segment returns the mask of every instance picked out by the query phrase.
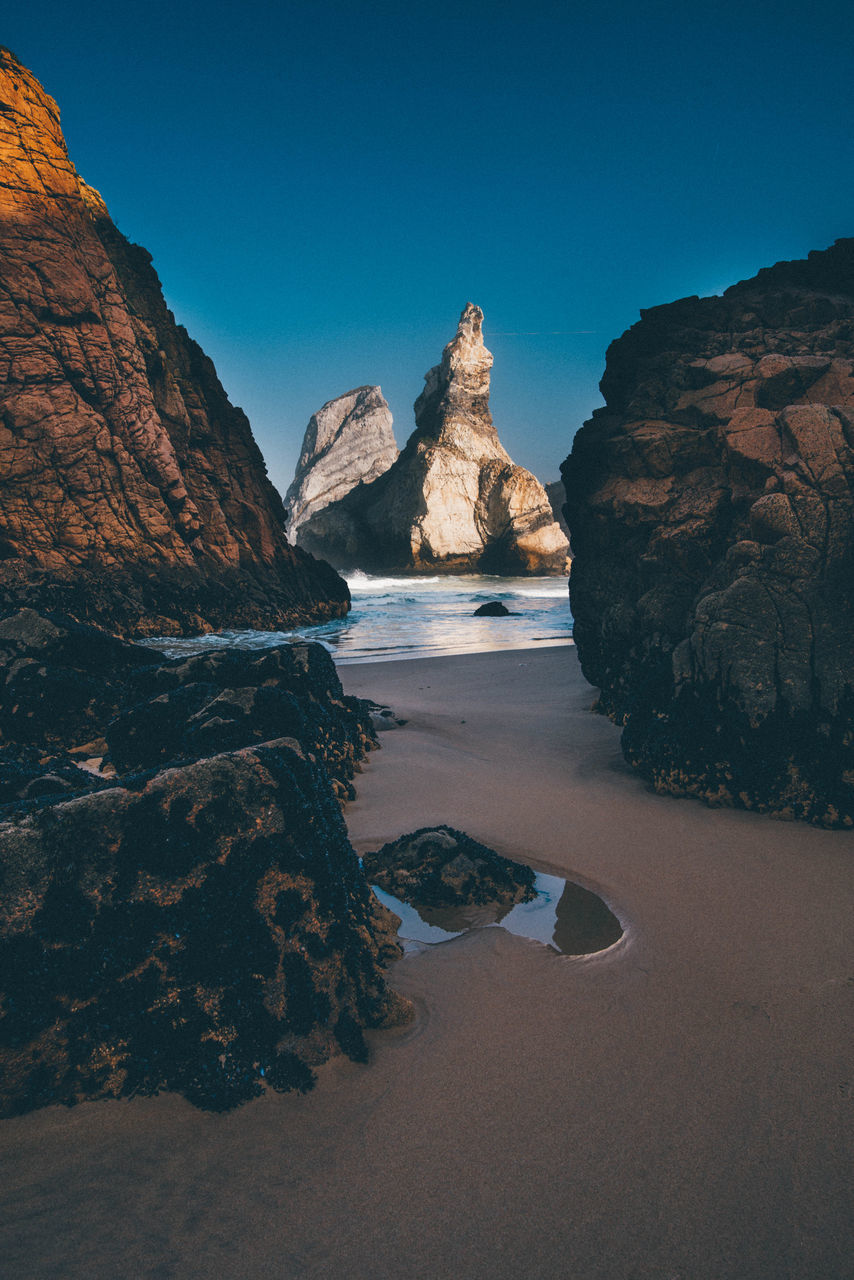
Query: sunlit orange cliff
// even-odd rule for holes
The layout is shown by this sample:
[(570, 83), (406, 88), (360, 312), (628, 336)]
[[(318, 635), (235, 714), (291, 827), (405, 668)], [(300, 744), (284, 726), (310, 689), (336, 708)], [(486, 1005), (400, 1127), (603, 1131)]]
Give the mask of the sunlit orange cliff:
[(130, 242), (114, 227), (101, 196), (79, 177), (67, 153), (56, 104), (9, 51), (0, 49), (0, 358), (0, 607), (23, 603), (57, 608), (128, 634), (207, 630), (222, 625), (271, 626), (337, 616), (348, 609), (347, 587), (330, 568), (288, 545), (284, 532), (284, 513), (244, 413), (229, 402), (210, 360), (168, 311), (148, 252)]

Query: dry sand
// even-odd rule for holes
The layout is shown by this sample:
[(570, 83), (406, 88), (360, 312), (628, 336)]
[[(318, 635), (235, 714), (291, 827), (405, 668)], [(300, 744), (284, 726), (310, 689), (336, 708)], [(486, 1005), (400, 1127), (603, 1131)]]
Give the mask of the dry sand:
[(355, 845), (362, 849), (423, 825), (448, 821), (503, 852), (600, 890), (628, 928), (625, 939), (599, 958), (569, 959), (493, 927), (407, 958), (394, 966), (392, 982), (415, 1001), (419, 1018), (410, 1030), (371, 1034), (371, 1064), (329, 1063), (307, 1097), (271, 1095), (226, 1116), (203, 1114), (174, 1097), (47, 1110), (1, 1125), (3, 1219), (0, 1272), (5, 1277), (278, 1277), (547, 1278), (551, 1280), (836, 1280), (853, 1274), (851, 1187), (854, 836), (654, 796), (622, 764), (615, 727), (588, 712), (593, 694), (580, 675), (573, 649), (553, 649), (345, 667), (345, 688), (390, 703), (407, 725), (383, 735), (384, 750), (370, 758), (347, 816)]

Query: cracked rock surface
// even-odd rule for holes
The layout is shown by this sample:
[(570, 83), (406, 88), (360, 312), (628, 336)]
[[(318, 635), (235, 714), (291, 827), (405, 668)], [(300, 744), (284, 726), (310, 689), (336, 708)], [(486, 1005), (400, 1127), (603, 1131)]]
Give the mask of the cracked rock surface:
[(640, 321), (610, 346), (601, 387), (606, 403), (579, 432), (563, 469), (574, 558), (570, 590), (576, 642), (585, 676), (601, 690), (601, 707), (623, 725), (624, 754), (663, 792), (755, 808), (828, 825), (853, 825), (854, 809), (854, 240), (846, 239), (796, 262), (778, 264), (712, 298), (690, 298), (644, 312)]
[(535, 897), (535, 875), (530, 867), (507, 859), (462, 832), (444, 825), (432, 828), (422, 828), (404, 835), (363, 857), (363, 867), (369, 882), (417, 908), (489, 904), (509, 908), (517, 903), (529, 901)]
[(229, 402), (211, 362), (167, 309), (149, 254), (117, 231), (99, 194), (81, 180), (68, 156), (56, 104), (9, 51), (0, 49), (0, 441), (0, 608), (25, 604), (61, 610), (128, 634), (193, 633), (221, 626), (278, 626), (341, 615), (349, 606), (346, 585), (329, 569), (287, 545), (282, 502), (269, 480), (245, 414)]
[(168, 769), (139, 784), (95, 791), (0, 824), (5, 886), (0, 911), (0, 1069), (0, 1117), (46, 1105), (174, 1089), (199, 1106), (223, 1111), (261, 1093), (265, 1084), (280, 1090), (311, 1088), (314, 1066), (342, 1051), (358, 1061), (368, 1056), (361, 1029), (406, 1019), (406, 1005), (386, 987), (382, 962), (400, 951), (393, 937), (397, 919), (379, 908), (366, 885), (325, 773), (290, 737)]
[(359, 484), (368, 484), (385, 472), (396, 460), (399, 454), (394, 437), (392, 416), (379, 386), (363, 386), (326, 403), (309, 421), (303, 441), (294, 479), (285, 496), (285, 503), (288, 510), (287, 536), (299, 544), (299, 528), (311, 515), (341, 498)]
[(344, 695), (332, 660), (320, 644), (284, 645), (268, 650), (227, 649), (175, 660), (70, 620), (24, 609), (0, 622), (0, 1117), (47, 1105), (173, 1089), (201, 1106), (225, 1110), (268, 1088), (310, 1088), (313, 1068), (337, 1051), (364, 1060), (364, 1028), (407, 1020), (408, 1006), (385, 985), (384, 964), (398, 954), (397, 921), (370, 893), (340, 815), (358, 762), (376, 743), (368, 703)]
[(340, 568), (374, 571), (525, 574), (563, 574), (566, 570), (568, 544), (553, 516), (545, 489), (531, 473), (513, 463), (501, 444), (488, 407), (492, 356), (483, 343), (481, 309), (470, 303), (463, 310), (455, 337), (445, 347), (441, 362), (426, 374), (424, 389), (415, 404), (415, 428), (398, 460), (375, 481), (353, 488), (345, 497), (316, 512), (300, 526), (299, 544)]
[(268, 1088), (309, 1089), (315, 1066), (339, 1051), (361, 1061), (367, 1056), (363, 1028), (407, 1020), (409, 1006), (386, 986), (383, 966), (401, 951), (395, 937), (398, 922), (370, 893), (340, 814), (357, 761), (376, 743), (367, 703), (344, 696), (331, 658), (320, 645), (304, 644), (257, 651), (230, 649), (174, 660), (56, 615), (47, 617), (26, 609), (0, 622), (0, 1117), (48, 1105), (174, 1089), (204, 1108), (228, 1109)]

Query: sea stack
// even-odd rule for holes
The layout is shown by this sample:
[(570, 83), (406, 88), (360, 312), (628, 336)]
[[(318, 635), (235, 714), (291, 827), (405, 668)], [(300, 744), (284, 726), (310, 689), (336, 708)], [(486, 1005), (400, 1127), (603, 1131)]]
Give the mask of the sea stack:
[(444, 349), (441, 363), (427, 372), (424, 389), (415, 404), (416, 427), (397, 461), (375, 481), (354, 488), (344, 498), (313, 514), (296, 532), (299, 545), (328, 560), (338, 568), (361, 568), (369, 571), (526, 574), (563, 574), (566, 569), (568, 545), (554, 519), (545, 490), (532, 474), (514, 464), (501, 444), (489, 410), (489, 390), (492, 356), (482, 341), (482, 309), (470, 303), (463, 310), (455, 337)]
[(300, 527), (316, 512), (341, 498), (358, 484), (369, 484), (390, 468), (399, 455), (393, 432), (393, 418), (379, 386), (363, 386), (327, 402), (310, 420), (305, 433), (294, 479), (285, 496), (285, 504), (288, 512), (287, 535), (292, 541)]
[(79, 177), (69, 159), (55, 102), (8, 50), (0, 50), (0, 156), (2, 160), (0, 251), (4, 289), (0, 312), (0, 351), (4, 360), (0, 394), (0, 610), (26, 604), (55, 609), (129, 635), (202, 631), (223, 625), (272, 627), (339, 616), (349, 608), (347, 586), (329, 569), (287, 545), (282, 502), (269, 480), (245, 414), (230, 404), (210, 361), (167, 309), (149, 254), (117, 231), (100, 196)]
[(606, 403), (579, 432), (563, 469), (574, 553), (571, 590), (576, 642), (585, 676), (601, 690), (601, 706), (622, 725), (624, 754), (663, 792), (746, 806), (828, 825), (854, 825), (854, 241), (848, 238), (801, 261), (779, 263), (716, 297), (686, 299), (641, 313), (641, 321), (610, 346), (601, 387)]

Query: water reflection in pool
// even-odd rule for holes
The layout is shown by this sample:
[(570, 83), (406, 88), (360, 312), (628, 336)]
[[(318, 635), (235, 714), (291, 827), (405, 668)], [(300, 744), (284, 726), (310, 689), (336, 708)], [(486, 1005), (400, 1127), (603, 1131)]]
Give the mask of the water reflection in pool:
[(400, 917), (402, 922), (398, 934), (406, 952), (447, 941), (471, 930), (499, 924), (510, 932), (537, 941), (562, 954), (578, 956), (602, 951), (619, 940), (623, 932), (620, 922), (598, 895), (573, 882), (538, 873), (535, 877), (536, 898), (509, 908), (476, 906), (434, 908), (426, 907), (416, 908), (372, 885), (373, 892), (382, 903)]

